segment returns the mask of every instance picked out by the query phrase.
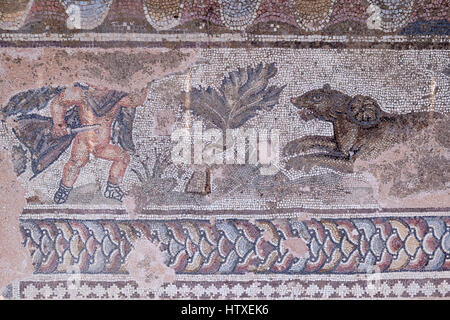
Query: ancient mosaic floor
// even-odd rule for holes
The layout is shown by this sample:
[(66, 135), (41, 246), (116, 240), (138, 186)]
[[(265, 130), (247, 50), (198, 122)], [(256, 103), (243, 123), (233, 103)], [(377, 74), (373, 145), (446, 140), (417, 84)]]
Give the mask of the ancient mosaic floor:
[(0, 289), (2, 299), (276, 299), (450, 298), (450, 93), (450, 6), (448, 0), (163, 0), (4, 0), (0, 4)]

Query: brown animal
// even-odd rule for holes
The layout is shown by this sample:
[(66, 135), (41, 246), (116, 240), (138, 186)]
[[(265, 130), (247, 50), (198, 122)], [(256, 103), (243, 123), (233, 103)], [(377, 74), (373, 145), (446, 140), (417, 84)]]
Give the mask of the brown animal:
[[(292, 103), (298, 108), (300, 117), (304, 120), (316, 119), (333, 123), (334, 136), (306, 136), (288, 143), (284, 149), (284, 156), (294, 156), (288, 160), (287, 169), (292, 169), (309, 171), (312, 166), (316, 165), (328, 167), (345, 172), (353, 172), (353, 164), (356, 158), (365, 160), (372, 159), (395, 144), (403, 142), (423, 129), (440, 120), (449, 120), (446, 114), (434, 112), (416, 112), (404, 114), (397, 114), (384, 112), (374, 99), (366, 96), (358, 95), (353, 98), (336, 90), (332, 90), (328, 83), (321, 89), (312, 90), (298, 97), (290, 99)], [(309, 154), (297, 155), (305, 152)], [(313, 153), (312, 150), (321, 150)], [(448, 126), (449, 122), (444, 122)]]

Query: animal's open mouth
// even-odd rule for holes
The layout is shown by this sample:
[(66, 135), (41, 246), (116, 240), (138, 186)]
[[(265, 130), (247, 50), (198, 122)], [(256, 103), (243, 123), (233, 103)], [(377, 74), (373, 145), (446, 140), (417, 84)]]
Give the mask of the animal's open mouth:
[(295, 107), (299, 109), (298, 114), (302, 120), (306, 121), (311, 120), (315, 118), (313, 111), (300, 105), (300, 104), (296, 98), (291, 98), (291, 102)]
[(301, 108), (298, 112), (299, 115), (302, 120), (307, 121), (311, 120), (316, 118), (311, 110), (305, 108)]

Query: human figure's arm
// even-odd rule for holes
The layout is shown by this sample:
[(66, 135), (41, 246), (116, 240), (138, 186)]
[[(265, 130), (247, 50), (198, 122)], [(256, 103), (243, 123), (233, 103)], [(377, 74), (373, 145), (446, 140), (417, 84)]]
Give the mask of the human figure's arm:
[(68, 108), (76, 103), (76, 101), (66, 100), (64, 92), (58, 94), (52, 102), (50, 106), (50, 110), (53, 122), (53, 126), (51, 134), (55, 137), (58, 138), (68, 134), (68, 130), (67, 125), (65, 122), (65, 116)]

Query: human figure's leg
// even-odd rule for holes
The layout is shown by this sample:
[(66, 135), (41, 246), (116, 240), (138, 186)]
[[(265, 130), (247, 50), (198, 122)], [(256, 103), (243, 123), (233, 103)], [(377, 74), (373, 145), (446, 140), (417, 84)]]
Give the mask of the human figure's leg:
[(63, 171), (63, 175), (58, 189), (54, 196), (54, 203), (61, 204), (66, 202), (70, 192), (79, 174), (82, 167), (85, 166), (89, 159), (89, 152), (87, 144), (82, 140), (78, 137), (76, 137), (73, 142), (72, 147), (71, 156), (69, 160), (65, 165)]
[(101, 159), (108, 160), (113, 162), (110, 168), (108, 181), (113, 184), (117, 185), (121, 183), (126, 170), (130, 161), (130, 156), (122, 149), (116, 145), (108, 144), (108, 145), (97, 148), (93, 151), (94, 156)]
[(117, 146), (109, 144), (94, 150), (93, 154), (97, 157), (102, 159), (109, 160), (113, 162), (110, 169), (109, 176), (106, 189), (104, 195), (105, 197), (121, 201), (124, 195), (124, 193), (119, 186), (122, 181), (124, 175), (127, 167), (130, 161), (130, 157), (127, 153)]
[(63, 171), (62, 183), (67, 187), (71, 188), (76, 181), (79, 175), (81, 168), (85, 166), (89, 160), (89, 149), (87, 144), (84, 140), (79, 138), (80, 137), (75, 137), (72, 146), (71, 156), (69, 160), (65, 165)]

